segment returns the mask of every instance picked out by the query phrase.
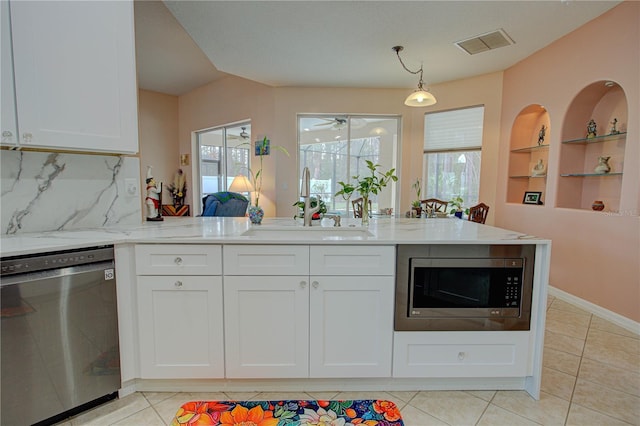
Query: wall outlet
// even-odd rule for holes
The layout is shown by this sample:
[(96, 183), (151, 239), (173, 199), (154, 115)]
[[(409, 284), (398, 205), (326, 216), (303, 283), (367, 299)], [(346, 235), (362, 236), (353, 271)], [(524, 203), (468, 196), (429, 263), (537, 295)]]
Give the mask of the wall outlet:
[(139, 185), (137, 180), (133, 178), (127, 178), (124, 180), (125, 184), (125, 192), (127, 196), (135, 196), (139, 195)]

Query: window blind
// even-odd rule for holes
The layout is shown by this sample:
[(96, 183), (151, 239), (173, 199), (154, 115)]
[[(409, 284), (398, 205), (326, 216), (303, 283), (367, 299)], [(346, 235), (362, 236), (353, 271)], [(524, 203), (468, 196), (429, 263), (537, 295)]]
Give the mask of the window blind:
[(430, 113), (425, 114), (425, 123), (424, 148), (425, 152), (431, 152), (448, 151), (466, 149), (481, 149), (482, 145), (482, 139), (484, 106), (478, 106), (461, 109)]

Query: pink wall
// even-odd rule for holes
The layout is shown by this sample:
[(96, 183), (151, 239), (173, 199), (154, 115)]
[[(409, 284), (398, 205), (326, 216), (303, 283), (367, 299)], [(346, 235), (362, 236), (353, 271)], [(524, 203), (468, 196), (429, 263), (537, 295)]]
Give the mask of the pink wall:
[[(276, 144), (283, 146), (292, 154), (288, 158), (279, 152), (264, 161), (264, 181), (261, 202), (267, 216), (293, 216), (295, 209), (292, 205), (299, 197), (296, 121), (298, 113), (336, 113), (400, 115), (402, 119), (402, 159), (397, 171), (401, 180), (399, 211), (409, 210), (411, 198), (410, 178), (422, 175), (422, 156), (425, 113), (475, 105), (485, 105), (485, 120), (482, 175), (481, 197), (489, 206), (494, 204), (497, 179), (498, 143), (501, 103), (502, 73), (493, 73), (455, 82), (431, 86), (431, 90), (438, 99), (438, 104), (427, 108), (412, 108), (404, 106), (403, 100), (412, 90), (406, 89), (303, 88), (273, 88), (233, 76), (228, 77), (200, 88), (180, 97), (180, 153), (191, 149), (193, 131), (248, 119), (252, 121), (252, 140), (259, 139), (266, 135)], [(488, 223), (492, 223), (494, 217), (490, 214)]]
[[(145, 194), (145, 182), (147, 170), (147, 166), (152, 166), (153, 175), (156, 181), (167, 185), (173, 181), (173, 177), (180, 167), (178, 142), (178, 97), (144, 90), (139, 90), (138, 96), (139, 108), (139, 147), (141, 182), (141, 195)], [(171, 200), (168, 192), (163, 190), (163, 204), (171, 204)], [(146, 210), (142, 208), (143, 219), (146, 215)]]
[[(551, 239), (553, 243), (550, 281), (553, 286), (633, 320), (640, 321), (640, 249), (639, 186), (640, 150), (639, 146), (640, 88), (640, 2), (625, 2), (505, 71), (501, 122), (499, 184), (497, 196), (496, 225)], [(587, 86), (601, 80), (616, 81), (622, 88), (627, 99), (628, 122), (619, 213), (606, 213), (555, 207), (558, 195), (560, 149), (564, 124), (569, 107), (576, 96)], [(527, 206), (516, 203), (506, 203), (506, 193), (510, 137), (513, 124), (519, 112), (530, 104), (542, 104), (549, 113), (551, 131), (546, 140), (550, 144), (546, 190), (546, 202), (544, 206)], [(601, 122), (599, 127), (603, 132), (609, 127)]]

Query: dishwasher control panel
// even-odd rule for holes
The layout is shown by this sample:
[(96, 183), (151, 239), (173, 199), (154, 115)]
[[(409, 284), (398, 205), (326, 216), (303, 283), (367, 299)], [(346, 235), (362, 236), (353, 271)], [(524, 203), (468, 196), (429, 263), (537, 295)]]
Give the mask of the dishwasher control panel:
[(6, 276), (41, 271), (51, 269), (58, 269), (66, 267), (95, 263), (114, 259), (114, 253), (113, 246), (101, 246), (70, 250), (42, 253), (30, 255), (3, 258), (0, 262), (0, 270), (2, 276)]

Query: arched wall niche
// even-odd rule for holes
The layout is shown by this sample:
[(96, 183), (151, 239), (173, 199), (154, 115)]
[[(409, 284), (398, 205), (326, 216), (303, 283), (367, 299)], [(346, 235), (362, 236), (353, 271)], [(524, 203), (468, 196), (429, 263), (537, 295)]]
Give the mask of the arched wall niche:
[[(523, 203), (525, 192), (540, 192), (540, 199), (538, 204), (526, 204), (530, 205), (543, 205), (546, 192), (546, 169), (548, 164), (549, 144), (551, 128), (550, 117), (544, 106), (537, 104), (531, 104), (521, 110), (515, 119), (511, 129), (509, 163), (509, 176), (507, 186), (507, 203)], [(533, 170), (538, 163), (543, 164), (544, 170)]]
[[(587, 86), (577, 94), (570, 104), (562, 125), (559, 170), (560, 175), (556, 200), (556, 207), (591, 210), (595, 201), (602, 201), (606, 212), (619, 212), (623, 174), (627, 124), (628, 120), (628, 108), (627, 99), (623, 89), (617, 82), (602, 79)], [(600, 157), (608, 157), (610, 172), (604, 173), (596, 170)], [(596, 125), (596, 137), (588, 135), (588, 126), (591, 119)]]

